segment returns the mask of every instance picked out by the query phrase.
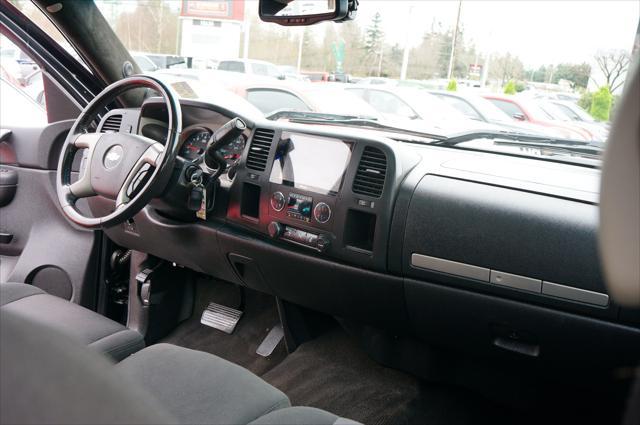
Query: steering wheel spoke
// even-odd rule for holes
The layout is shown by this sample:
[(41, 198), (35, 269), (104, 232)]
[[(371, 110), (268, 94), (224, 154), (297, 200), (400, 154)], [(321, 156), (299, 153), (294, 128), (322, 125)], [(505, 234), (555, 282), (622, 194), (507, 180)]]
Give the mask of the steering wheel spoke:
[(159, 161), (164, 150), (164, 146), (160, 143), (155, 142), (148, 147), (134, 165), (124, 181), (120, 189), (116, 198), (116, 210), (130, 201), (130, 189), (133, 193), (138, 187), (138, 185), (142, 183), (147, 173), (151, 171), (151, 167), (156, 168), (160, 165)]
[(89, 197), (97, 195), (91, 184), (89, 172), (88, 167), (85, 171), (84, 175), (81, 176), (79, 180), (69, 185), (68, 186), (70, 193), (77, 199)]
[(102, 133), (82, 133), (71, 142), (74, 147), (78, 149), (88, 149), (91, 153), (98, 141), (103, 135)]

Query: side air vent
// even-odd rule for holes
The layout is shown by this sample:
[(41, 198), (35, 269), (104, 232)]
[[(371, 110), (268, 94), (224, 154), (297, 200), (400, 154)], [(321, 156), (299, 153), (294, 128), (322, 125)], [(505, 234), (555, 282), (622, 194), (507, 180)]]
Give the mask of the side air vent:
[(387, 167), (387, 162), (386, 155), (378, 148), (367, 146), (364, 150), (358, 166), (357, 172), (353, 184), (353, 192), (357, 194), (365, 195), (370, 197), (379, 198), (382, 194), (384, 186)]
[(118, 114), (119, 115), (112, 115), (107, 118), (104, 122), (101, 128), (100, 132), (104, 133), (109, 132), (119, 132), (122, 122), (123, 116)]
[(256, 129), (252, 139), (246, 162), (246, 167), (258, 171), (263, 171), (265, 170), (270, 150), (274, 135), (274, 130), (266, 129)]

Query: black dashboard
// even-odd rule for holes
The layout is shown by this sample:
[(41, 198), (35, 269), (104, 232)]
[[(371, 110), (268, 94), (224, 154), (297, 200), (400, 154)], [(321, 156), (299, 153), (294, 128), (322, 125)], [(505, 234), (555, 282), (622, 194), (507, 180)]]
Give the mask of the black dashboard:
[[(222, 152), (228, 167), (215, 189), (215, 202), (206, 220), (198, 220), (193, 213), (183, 214), (163, 201), (151, 203), (129, 222), (105, 231), (119, 245), (148, 253), (213, 276), (244, 285), (326, 313), (414, 335), (439, 345), (457, 346), (485, 353), (573, 361), (577, 358), (625, 363), (631, 346), (640, 351), (640, 319), (637, 312), (626, 310), (612, 303), (604, 286), (597, 248), (599, 170), (517, 157), (400, 142), (383, 133), (342, 127), (299, 125), (246, 116), (213, 104), (183, 101), (183, 137), (177, 169), (198, 160), (209, 134), (230, 119), (239, 116), (247, 123), (247, 130)], [(102, 128), (113, 115), (119, 115), (119, 131), (136, 131), (160, 141), (162, 137), (162, 105), (151, 99), (140, 109), (113, 110), (101, 121)], [(107, 205), (98, 199), (89, 204), (96, 214), (102, 214)], [(601, 337), (608, 344), (592, 344)], [(174, 201), (183, 195), (167, 195)]]

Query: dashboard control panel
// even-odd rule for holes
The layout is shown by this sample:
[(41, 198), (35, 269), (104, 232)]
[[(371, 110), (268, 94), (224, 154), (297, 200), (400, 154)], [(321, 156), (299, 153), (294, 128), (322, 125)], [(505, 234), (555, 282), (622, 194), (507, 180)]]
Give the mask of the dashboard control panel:
[[(229, 192), (229, 204), (226, 215), (228, 221), (284, 244), (291, 244), (290, 249), (307, 249), (349, 263), (381, 270), (385, 268), (387, 259), (386, 250), (394, 196), (398, 188), (397, 184), (419, 160), (418, 156), (405, 154), (397, 143), (368, 137), (354, 138), (348, 133), (305, 128), (292, 124), (279, 124), (277, 129), (264, 123), (254, 129), (245, 149)], [(403, 167), (397, 167), (400, 159)]]
[(269, 215), (273, 218), (277, 219), (281, 222), (288, 222), (291, 224), (299, 221), (301, 225), (310, 226), (322, 230), (331, 230), (332, 226), (333, 211), (333, 207), (335, 203), (335, 196), (331, 195), (324, 195), (311, 192), (301, 193), (301, 190), (289, 191), (286, 186), (272, 184), (269, 205)]

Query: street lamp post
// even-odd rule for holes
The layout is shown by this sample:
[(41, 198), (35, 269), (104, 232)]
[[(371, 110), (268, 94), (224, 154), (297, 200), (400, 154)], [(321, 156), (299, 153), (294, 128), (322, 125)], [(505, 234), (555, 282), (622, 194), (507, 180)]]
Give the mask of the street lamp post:
[(452, 41), (451, 53), (450, 57), (448, 70), (447, 79), (451, 79), (453, 69), (455, 53), (455, 47), (459, 28), (459, 24), (461, 11), (462, 0), (459, 0), (457, 15), (455, 28)]

